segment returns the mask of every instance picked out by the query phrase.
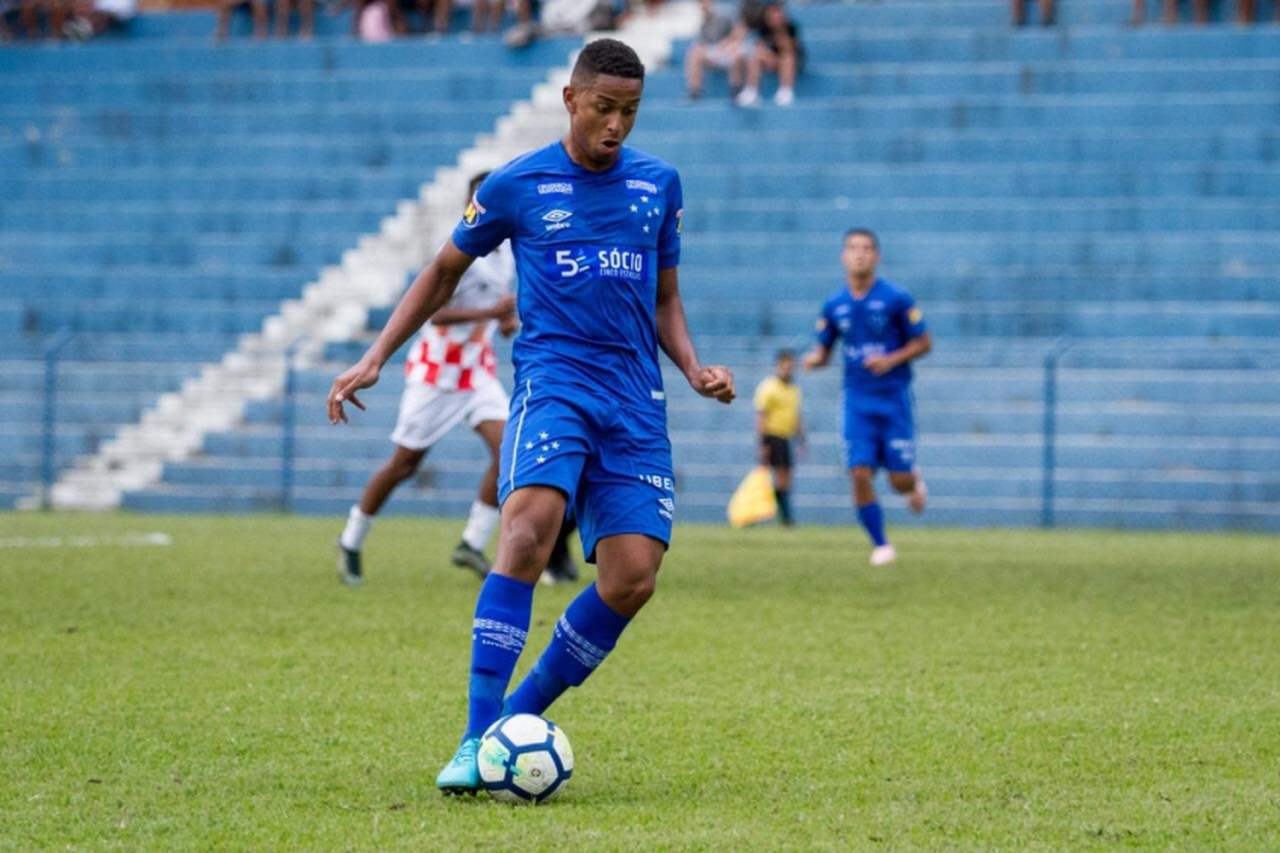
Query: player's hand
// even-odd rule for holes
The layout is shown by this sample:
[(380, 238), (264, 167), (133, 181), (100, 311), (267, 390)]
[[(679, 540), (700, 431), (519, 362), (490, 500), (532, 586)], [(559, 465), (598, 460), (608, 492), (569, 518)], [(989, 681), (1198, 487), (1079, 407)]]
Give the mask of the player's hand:
[(802, 362), (802, 366), (807, 372), (824, 366), (824, 359), (821, 353), (815, 351), (811, 351), (804, 356)]
[(732, 372), (726, 367), (718, 365), (698, 368), (690, 377), (690, 384), (693, 389), (702, 396), (717, 399), (720, 403), (729, 404), (735, 397), (734, 379)]
[(757, 436), (758, 441), (757, 444), (758, 451), (757, 456), (759, 465), (768, 467), (770, 464), (770, 458), (769, 449), (764, 443), (762, 437)]
[(510, 337), (518, 331), (520, 323), (515, 313), (505, 317), (500, 320), (499, 329), (500, 334), (504, 337)]
[(873, 355), (865, 358), (862, 366), (874, 375), (879, 376), (884, 374), (893, 369), (896, 365), (892, 358), (886, 355)]
[(362, 360), (338, 376), (331, 387), (327, 400), (328, 416), (331, 424), (346, 423), (347, 419), (343, 404), (348, 401), (363, 412), (366, 408), (357, 397), (355, 392), (372, 386), (378, 381), (380, 370), (376, 365)]
[(491, 317), (502, 322), (510, 318), (514, 318), (516, 309), (516, 301), (514, 296), (509, 294), (500, 298), (495, 304), (491, 310)]

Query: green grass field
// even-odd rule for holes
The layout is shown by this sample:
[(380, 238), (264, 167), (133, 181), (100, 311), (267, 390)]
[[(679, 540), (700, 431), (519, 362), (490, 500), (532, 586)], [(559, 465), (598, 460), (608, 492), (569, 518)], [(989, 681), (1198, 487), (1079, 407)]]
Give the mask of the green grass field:
[[(573, 740), (579, 768), (562, 797), (544, 808), (512, 808), (483, 799), (443, 800), (433, 788), (434, 774), (451, 753), (463, 723), (474, 578), (446, 565), (460, 523), (387, 519), (375, 529), (367, 550), (368, 584), (355, 591), (339, 586), (331, 564), (338, 521), (283, 517), (199, 518), (0, 515), (0, 846), (21, 849), (61, 846), (141, 848), (680, 848), (1075, 847), (1100, 846), (1280, 848), (1280, 541), (1265, 537), (926, 530), (899, 535), (900, 564), (872, 571), (860, 534), (852, 529), (750, 530), (680, 527), (654, 599), (598, 675), (550, 711)], [(527, 668), (574, 591), (544, 587), (537, 595)], [(112, 536), (154, 530), (172, 535), (171, 547), (76, 542), (19, 546), (18, 537)]]

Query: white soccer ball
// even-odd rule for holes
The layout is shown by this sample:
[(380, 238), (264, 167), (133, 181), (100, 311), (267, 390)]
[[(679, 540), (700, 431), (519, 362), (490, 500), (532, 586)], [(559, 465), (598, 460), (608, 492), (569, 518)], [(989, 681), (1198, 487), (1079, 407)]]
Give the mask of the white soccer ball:
[(551, 722), (533, 714), (516, 714), (501, 718), (490, 727), (482, 737), (477, 756), (481, 784), (496, 799), (503, 802), (536, 804), (547, 801), (561, 791), (572, 774), (574, 763), (572, 748), (563, 730)]

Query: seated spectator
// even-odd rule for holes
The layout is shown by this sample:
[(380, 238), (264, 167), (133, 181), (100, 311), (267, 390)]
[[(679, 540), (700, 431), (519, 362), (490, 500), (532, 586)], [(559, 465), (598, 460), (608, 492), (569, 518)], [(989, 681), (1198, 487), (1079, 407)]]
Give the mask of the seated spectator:
[(784, 108), (794, 103), (794, 87), (797, 76), (803, 66), (804, 52), (797, 25), (789, 17), (783, 4), (779, 2), (764, 7), (761, 23), (754, 33), (758, 40), (753, 50), (743, 51), (739, 60), (745, 67), (746, 85), (734, 100), (738, 106), (753, 107), (759, 103), (759, 85), (762, 74), (765, 70), (778, 73), (779, 86), (773, 101)]
[(692, 100), (698, 100), (702, 94), (702, 81), (705, 68), (728, 71), (731, 90), (735, 95), (742, 87), (742, 66), (739, 59), (746, 33), (746, 27), (740, 22), (735, 22), (731, 16), (711, 0), (700, 0), (702, 22), (696, 40), (691, 46), (685, 60), (685, 72), (688, 97)]
[(292, 11), (296, 1), (299, 17), (299, 23), (298, 36), (303, 39), (309, 39), (313, 37), (314, 29), (314, 0), (275, 0), (275, 34), (277, 38), (286, 38), (289, 33), (289, 25)]
[(84, 40), (100, 36), (109, 31), (122, 29), (138, 14), (138, 0), (76, 0), (73, 9), (73, 18), (67, 25), (67, 34), (74, 38)]
[[(1012, 0), (1012, 20), (1014, 26), (1023, 26), (1026, 22), (1026, 14), (1027, 0)], [(1054, 0), (1039, 0), (1041, 24), (1048, 27), (1054, 23)]]
[(362, 0), (355, 4), (353, 19), (354, 34), (361, 40), (368, 43), (382, 43), (391, 41), (398, 29), (394, 22), (395, 0)]
[(217, 27), (215, 35), (215, 39), (220, 42), (225, 40), (228, 36), (231, 17), (235, 12), (248, 10), (252, 14), (253, 24), (253, 36), (257, 39), (266, 39), (268, 35), (268, 10), (266, 0), (221, 0), (218, 10)]
[[(1256, 0), (1237, 0), (1236, 11), (1238, 22), (1242, 24), (1253, 23), (1256, 17)], [(1163, 0), (1163, 22), (1168, 25), (1176, 25), (1179, 20), (1178, 0)], [(1210, 15), (1209, 0), (1193, 0), (1194, 18), (1197, 24), (1203, 25), (1208, 23)], [(1146, 19), (1146, 0), (1134, 0), (1132, 22), (1136, 26), (1142, 25)], [(1280, 22), (1280, 1), (1276, 6), (1276, 19)]]
[(0, 4), (0, 40), (7, 40), (10, 35), (10, 24), (18, 37), (33, 40), (37, 40), (45, 36), (58, 40), (63, 37), (71, 0), (8, 0), (7, 4)]

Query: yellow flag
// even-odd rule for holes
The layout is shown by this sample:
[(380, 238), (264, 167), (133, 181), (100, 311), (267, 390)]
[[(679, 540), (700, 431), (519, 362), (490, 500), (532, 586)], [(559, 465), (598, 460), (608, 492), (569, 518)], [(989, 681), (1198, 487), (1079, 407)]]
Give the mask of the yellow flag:
[(728, 519), (732, 527), (739, 528), (771, 519), (776, 515), (777, 509), (771, 473), (767, 467), (758, 466), (748, 473), (732, 495), (727, 509)]

